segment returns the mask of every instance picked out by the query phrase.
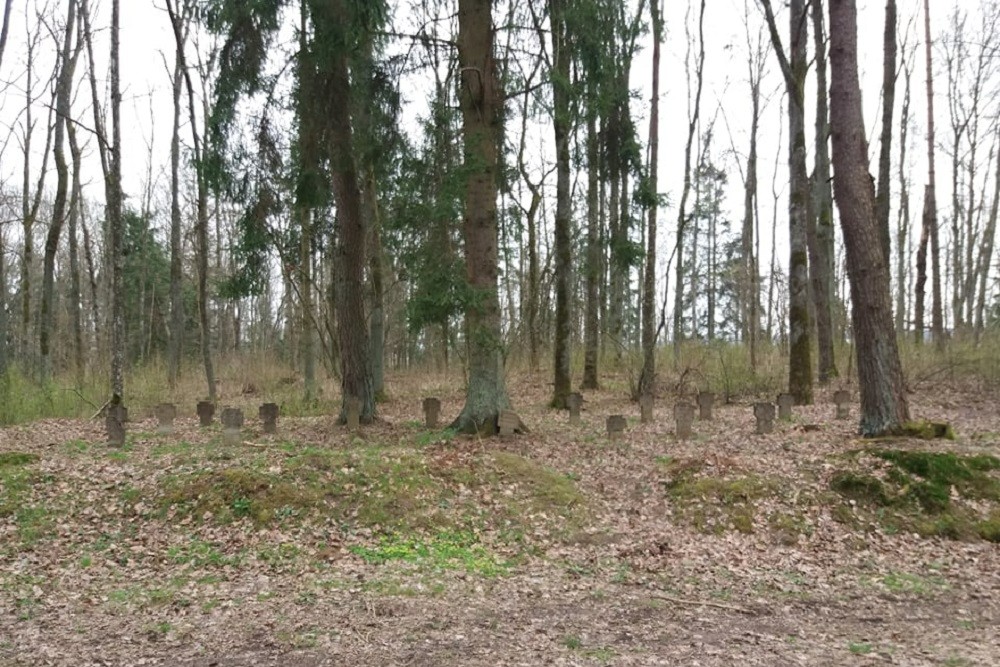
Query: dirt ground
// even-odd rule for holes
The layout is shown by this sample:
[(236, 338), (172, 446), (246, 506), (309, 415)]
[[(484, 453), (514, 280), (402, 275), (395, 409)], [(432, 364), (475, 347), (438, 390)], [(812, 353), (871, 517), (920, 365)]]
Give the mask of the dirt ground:
[[(566, 414), (546, 410), (544, 379), (519, 378), (510, 393), (531, 433), (504, 440), (436, 439), (418, 426), (421, 396), (438, 394), (448, 416), (461, 408), (461, 394), (449, 379), (433, 378), (401, 388), (382, 409), (382, 422), (353, 436), (324, 418), (281, 419), (278, 436), (263, 436), (250, 418), (243, 443), (222, 459), (212, 458), (220, 433), (198, 429), (193, 406), (184, 406), (174, 434), (158, 435), (152, 417), (140, 414), (130, 426), (131, 445), (123, 451), (110, 450), (96, 421), (48, 421), (0, 430), (0, 452), (30, 455), (21, 463), (3, 468), (0, 513), (0, 665), (173, 665), (207, 667), (358, 665), (1000, 665), (1000, 544), (984, 540), (926, 537), (880, 524), (880, 515), (831, 494), (830, 481), (849, 452), (871, 446), (854, 436), (854, 420), (838, 421), (826, 393), (767, 436), (755, 436), (749, 400), (716, 407), (714, 421), (695, 422), (695, 439), (676, 441), (670, 411), (674, 397), (662, 397), (653, 424), (641, 424), (620, 386), (587, 395), (581, 426), (569, 426)], [(570, 518), (543, 504), (548, 489), (538, 487), (515, 540), (488, 527), (458, 556), (427, 556), (415, 548), (408, 558), (364, 558), (385, 543), (380, 527), (320, 515), (266, 522), (182, 513), (163, 504), (170, 480), (198, 469), (246, 464), (280, 477), (303, 446), (333, 450), (372, 447), (415, 452), (434, 465), (461, 466), (508, 452), (557, 473), (579, 493)], [(884, 446), (1000, 456), (1000, 398), (993, 394), (949, 389), (911, 395), (914, 416), (950, 421), (959, 436), (953, 441), (893, 441)], [(766, 493), (687, 499), (669, 491), (679, 462), (697, 461), (700, 478), (766, 480)], [(502, 476), (483, 486), (452, 474), (448, 493), (483, 510), (482, 526), (527, 484)], [(610, 445), (603, 434), (605, 416), (619, 412), (631, 416), (624, 442)]]

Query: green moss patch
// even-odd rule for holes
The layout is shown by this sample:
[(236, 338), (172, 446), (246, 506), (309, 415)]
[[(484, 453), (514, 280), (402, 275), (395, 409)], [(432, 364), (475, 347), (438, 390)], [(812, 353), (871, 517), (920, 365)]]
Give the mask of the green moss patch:
[[(719, 534), (732, 530), (747, 533), (753, 532), (759, 500), (778, 496), (779, 485), (775, 481), (755, 475), (740, 474), (716, 477), (704, 474), (705, 462), (696, 459), (670, 460), (664, 465), (670, 478), (664, 485), (669, 497), (673, 500), (676, 512), (700, 531)], [(783, 531), (787, 526), (779, 526)]]
[(831, 478), (830, 488), (844, 498), (854, 502), (863, 511), (870, 513), (887, 530), (912, 530), (926, 536), (938, 536), (953, 539), (990, 538), (996, 534), (991, 520), (996, 513), (982, 516), (982, 505), (1000, 502), (1000, 459), (987, 455), (965, 456), (952, 453), (909, 450), (870, 449), (854, 452), (855, 462), (863, 455), (870, 456), (868, 470), (855, 469), (840, 471)]
[(32, 453), (14, 452), (0, 452), (0, 468), (5, 468), (9, 467), (22, 466), (37, 462), (39, 459), (38, 455)]
[(473, 574), (490, 577), (505, 574), (511, 565), (489, 552), (479, 541), (476, 535), (469, 531), (441, 531), (435, 534), (423, 537), (405, 536), (398, 534), (384, 535), (375, 546), (352, 546), (348, 550), (370, 564), (382, 564), (392, 561), (402, 561), (415, 564), (421, 567), (439, 571), (461, 569)]

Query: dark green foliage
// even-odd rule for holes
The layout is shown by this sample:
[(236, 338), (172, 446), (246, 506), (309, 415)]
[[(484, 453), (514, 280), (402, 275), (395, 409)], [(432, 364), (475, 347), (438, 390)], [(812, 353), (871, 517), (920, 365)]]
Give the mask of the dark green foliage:
[(0, 468), (26, 465), (37, 462), (39, 459), (38, 455), (32, 453), (14, 452), (0, 452)]
[(887, 505), (889, 501), (882, 482), (878, 479), (869, 475), (860, 475), (850, 472), (842, 472), (836, 474), (831, 480), (830, 485), (831, 489), (839, 493), (846, 498), (879, 506)]

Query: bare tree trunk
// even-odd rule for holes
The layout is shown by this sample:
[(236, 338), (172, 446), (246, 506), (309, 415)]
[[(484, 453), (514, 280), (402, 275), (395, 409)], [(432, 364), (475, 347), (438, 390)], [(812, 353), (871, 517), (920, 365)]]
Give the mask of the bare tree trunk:
[(56, 119), (53, 148), (57, 177), (57, 181), (51, 221), (46, 238), (43, 262), (42, 294), (39, 327), (39, 341), (41, 380), (43, 384), (51, 380), (52, 375), (51, 340), (53, 325), (55, 257), (67, 213), (67, 202), (70, 186), (70, 175), (65, 153), (66, 124), (70, 121), (72, 87), (78, 49), (73, 49), (73, 38), (76, 27), (76, 2), (68, 2), (64, 39), (61, 50), (58, 80), (56, 86)]
[(910, 118), (911, 86), (911, 70), (904, 54), (904, 96), (901, 110), (900, 131), (900, 153), (898, 171), (900, 194), (900, 208), (897, 220), (897, 273), (897, 294), (895, 315), (897, 335), (901, 335), (905, 332), (907, 323), (906, 318), (907, 269), (908, 263), (907, 253), (910, 222), (910, 198), (907, 163), (907, 149)]
[(790, 50), (787, 59), (778, 33), (770, 0), (761, 0), (765, 13), (772, 41), (785, 81), (788, 99), (790, 192), (789, 197), (789, 391), (799, 405), (812, 403), (811, 330), (809, 312), (808, 248), (809, 177), (807, 172), (804, 124), (804, 93), (807, 70), (806, 52), (807, 24), (804, 0), (790, 0)]
[(112, 0), (111, 52), (110, 56), (111, 70), (111, 95), (112, 141), (109, 157), (109, 176), (106, 180), (107, 203), (111, 248), (112, 276), (111, 286), (112, 310), (111, 343), (111, 405), (124, 404), (124, 379), (126, 342), (124, 290), (124, 246), (123, 195), (121, 181), (121, 124), (120, 115), (121, 101), (119, 48), (120, 32), (120, 0)]
[[(691, 189), (691, 156), (700, 115), (700, 105), (702, 89), (705, 57), (704, 40), (704, 18), (706, 2), (702, 0), (699, 6), (698, 31), (699, 50), (695, 67), (695, 95), (692, 106), (689, 96), (688, 115), (688, 133), (685, 148), (684, 177), (678, 211), (676, 241), (676, 257), (673, 324), (673, 354), (675, 368), (679, 366), (681, 345), (684, 337), (683, 327), (684, 267), (683, 255), (684, 237), (688, 221), (687, 202)], [(690, 64), (691, 38), (688, 34), (688, 54), (686, 58), (686, 70), (688, 78), (688, 88), (690, 96)]]
[(81, 285), (78, 234), (77, 229), (83, 204), (81, 183), (82, 151), (78, 144), (75, 123), (67, 123), (67, 131), (73, 166), (73, 176), (68, 221), (68, 234), (71, 284), (68, 297), (73, 343), (73, 354), (76, 384), (82, 388), (85, 378), (86, 365), (83, 341), (83, 329), (81, 319)]
[(834, 285), (834, 242), (833, 199), (830, 172), (827, 71), (826, 62), (826, 39), (823, 17), (823, 6), (821, 0), (814, 0), (812, 5), (817, 83), (817, 106), (815, 128), (815, 169), (811, 186), (813, 215), (809, 219), (809, 257), (817, 335), (818, 361), (818, 380), (822, 385), (838, 375), (835, 359), (832, 313)]
[(180, 129), (182, 109), (181, 102), (183, 79), (183, 59), (176, 53), (172, 84), (173, 102), (173, 120), (170, 150), (171, 203), (170, 216), (170, 332), (168, 352), (168, 383), (171, 390), (176, 387), (180, 369), (185, 323), (185, 317), (182, 290), (183, 271), (182, 262), (182, 215), (180, 197)]
[(764, 59), (758, 36), (758, 47), (755, 54), (748, 28), (747, 35), (748, 59), (747, 64), (751, 98), (751, 115), (750, 142), (744, 186), (744, 206), (741, 237), (741, 247), (743, 275), (743, 292), (741, 308), (743, 316), (742, 329), (742, 338), (749, 345), (750, 363), (752, 369), (757, 369), (757, 351), (760, 328), (760, 281), (758, 265), (759, 255), (755, 248), (756, 203), (758, 195), (758, 134), (760, 119), (760, 84), (763, 74)]
[(656, 344), (655, 316), (657, 219), (658, 205), (659, 118), (660, 71), (661, 44), (663, 29), (659, 0), (651, 0), (650, 5), (653, 36), (652, 72), (652, 91), (650, 111), (648, 173), (647, 194), (649, 198), (645, 265), (642, 298), (642, 313), (641, 332), (643, 356), (643, 364), (638, 390), (639, 396), (653, 396), (655, 392), (656, 374), (655, 354)]
[(876, 212), (886, 265), (890, 265), (891, 247), (889, 225), (890, 201), (890, 183), (892, 127), (895, 97), (896, 72), (896, 37), (897, 9), (895, 0), (886, 0), (883, 40), (882, 109), (879, 161), (878, 166), (878, 186), (876, 198)]
[(601, 254), (600, 238), (599, 185), (599, 161), (596, 102), (591, 100), (587, 110), (587, 137), (586, 141), (587, 161), (587, 247), (585, 280), (586, 288), (585, 322), (584, 327), (584, 344), (585, 352), (583, 381), (581, 385), (583, 389), (599, 389), (598, 371), (600, 350), (600, 321), (599, 316), (600, 302)]
[(452, 426), (462, 431), (492, 434), (496, 432), (499, 412), (509, 405), (504, 376), (500, 315), (497, 291), (497, 240), (496, 205), (498, 158), (498, 141), (502, 124), (502, 91), (493, 54), (494, 36), (491, 12), (492, 0), (458, 0), (458, 48), (462, 82), (460, 96), (467, 172), (465, 210), (463, 225), (468, 283), (480, 298), (467, 308), (466, 318), (469, 371), (465, 406)]
[[(932, 332), (937, 349), (944, 350), (944, 331), (940, 260), (940, 247), (936, 201), (934, 109), (933, 100), (933, 76), (930, 19), (929, 12), (930, 4), (929, 0), (924, 0), (927, 107), (928, 176), (923, 213), (923, 234), (929, 236), (932, 268)], [(920, 264), (918, 252), (918, 271)], [(923, 236), (921, 240), (923, 246)]]
[(570, 315), (570, 281), (572, 269), (572, 205), (570, 187), (570, 148), (571, 110), (570, 69), (571, 59), (569, 30), (566, 22), (564, 0), (548, 0), (551, 27), (552, 51), (551, 75), (553, 98), (553, 125), (555, 138), (557, 183), (554, 239), (556, 304), (555, 312), (554, 363), (553, 397), (550, 402), (551, 408), (562, 409), (566, 407), (566, 400), (571, 390), (570, 359)]
[(4, 11), (2, 24), (2, 28), (0, 28), (0, 65), (2, 63), (7, 43), (9, 30), (10, 18), (12, 13), (11, 8), (12, 8), (13, 0), (6, 0), (4, 7)]
[(857, 70), (857, 37), (855, 0), (830, 0), (831, 86), (831, 121), (836, 198), (844, 237), (852, 299), (852, 322), (856, 345), (861, 404), (860, 432), (866, 436), (875, 436), (896, 431), (910, 419), (892, 318), (889, 268), (880, 238), (881, 232), (876, 216), (875, 195), (868, 171), (867, 143), (865, 136), (860, 87)]

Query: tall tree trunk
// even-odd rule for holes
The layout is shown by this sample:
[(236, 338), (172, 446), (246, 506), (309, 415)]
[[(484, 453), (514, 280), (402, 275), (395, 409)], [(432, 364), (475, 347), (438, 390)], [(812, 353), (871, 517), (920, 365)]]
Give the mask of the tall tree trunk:
[(51, 338), (53, 326), (55, 258), (67, 213), (67, 203), (70, 186), (70, 175), (65, 153), (66, 124), (70, 121), (72, 88), (76, 59), (73, 47), (73, 36), (76, 29), (76, 2), (69, 2), (64, 35), (59, 62), (59, 73), (56, 85), (56, 119), (53, 148), (57, 179), (56, 189), (52, 212), (52, 219), (47, 233), (44, 252), (41, 309), (39, 325), (39, 342), (41, 377), (42, 383), (48, 383), (52, 378)]
[(4, 7), (4, 11), (2, 23), (2, 27), (0, 27), (0, 64), (2, 64), (8, 38), (10, 21), (13, 0), (6, 0)]
[(111, 289), (112, 310), (111, 331), (111, 405), (120, 405), (124, 403), (124, 385), (125, 353), (127, 344), (125, 322), (124, 265), (124, 247), (123, 197), (121, 175), (121, 125), (120, 114), (121, 102), (119, 45), (120, 41), (120, 0), (112, 0), (111, 52), (110, 56), (111, 88), (112, 145), (109, 154), (109, 176), (106, 180), (107, 206), (110, 236), (112, 272)]
[(645, 264), (642, 296), (641, 333), (643, 363), (638, 390), (639, 396), (653, 396), (655, 392), (656, 372), (655, 357), (656, 341), (655, 318), (656, 257), (658, 198), (659, 98), (661, 43), (663, 30), (659, 0), (651, 0), (650, 4), (653, 35), (652, 71), (652, 89), (649, 124), (649, 159), (647, 193), (649, 197)]
[(502, 125), (503, 98), (493, 53), (494, 35), (491, 12), (492, 0), (458, 0), (458, 49), (461, 72), (460, 106), (462, 112), (466, 178), (465, 208), (463, 227), (468, 284), (478, 297), (467, 307), (466, 318), (469, 374), (463, 410), (452, 426), (460, 431), (492, 434), (496, 432), (499, 412), (509, 405), (504, 376), (499, 302), (497, 291), (497, 243), (496, 204), (498, 168), (498, 142)]
[(82, 292), (81, 285), (78, 234), (78, 223), (81, 216), (80, 212), (83, 205), (81, 184), (82, 150), (78, 144), (75, 124), (67, 123), (67, 131), (73, 166), (73, 177), (68, 219), (68, 234), (71, 283), (68, 298), (73, 344), (73, 357), (76, 385), (82, 388), (85, 378), (86, 365), (83, 341), (83, 330), (81, 318), (81, 296)]
[(700, 106), (702, 90), (705, 58), (704, 39), (704, 16), (707, 2), (702, 0), (699, 11), (698, 24), (698, 53), (695, 68), (695, 93), (693, 103), (690, 99), (691, 82), (690, 77), (691, 37), (688, 33), (688, 49), (685, 68), (688, 80), (688, 132), (685, 147), (683, 184), (678, 209), (676, 240), (676, 257), (673, 324), (673, 356), (675, 369), (679, 366), (681, 346), (684, 336), (683, 325), (684, 269), (684, 237), (688, 221), (687, 202), (692, 187), (691, 168), (691, 157), (700, 116)]
[(835, 359), (832, 311), (834, 284), (834, 242), (833, 199), (830, 172), (827, 71), (826, 60), (826, 39), (823, 16), (823, 6), (821, 0), (814, 0), (812, 5), (817, 83), (817, 101), (815, 131), (815, 169), (811, 186), (813, 215), (809, 220), (809, 258), (817, 336), (818, 360), (818, 380), (822, 385), (838, 375)]
[(876, 198), (876, 212), (886, 265), (890, 266), (891, 247), (889, 223), (890, 205), (890, 184), (892, 128), (897, 74), (896, 67), (896, 35), (897, 13), (896, 0), (886, 0), (883, 39), (882, 106), (879, 163), (878, 161), (878, 186)]
[(806, 47), (808, 26), (804, 0), (790, 0), (790, 39), (789, 54), (786, 58), (769, 0), (762, 0), (772, 41), (785, 81), (788, 99), (789, 147), (789, 250), (789, 378), (788, 389), (798, 405), (812, 403), (811, 329), (809, 311), (808, 248), (809, 178), (806, 167), (804, 100), (805, 81), (807, 72)]
[(758, 264), (759, 253), (755, 250), (756, 208), (755, 204), (758, 196), (758, 134), (760, 119), (760, 84), (762, 76), (763, 57), (758, 47), (756, 61), (748, 31), (747, 35), (748, 57), (748, 80), (750, 85), (751, 109), (750, 143), (744, 185), (744, 205), (741, 236), (741, 257), (743, 273), (742, 280), (743, 286), (741, 302), (742, 320), (742, 339), (748, 343), (751, 369), (757, 369), (757, 351), (760, 328), (760, 282)]
[(182, 259), (182, 215), (180, 197), (180, 128), (182, 109), (181, 103), (182, 87), (182, 59), (175, 53), (175, 66), (172, 83), (173, 103), (173, 120), (170, 150), (171, 203), (170, 216), (170, 320), (168, 356), (168, 383), (171, 390), (176, 387), (180, 367), (185, 321), (182, 287), (183, 274)]
[(581, 387), (585, 389), (599, 389), (598, 373), (600, 349), (600, 322), (599, 318), (600, 304), (601, 253), (600, 240), (599, 183), (599, 162), (596, 101), (592, 101), (588, 104), (587, 115), (587, 136), (586, 141), (587, 163), (587, 239), (585, 285), (586, 295), (584, 333), (584, 372)]
[(566, 22), (564, 0), (549, 0), (553, 58), (551, 75), (553, 98), (553, 123), (556, 151), (556, 167), (557, 177), (554, 239), (556, 304), (555, 311), (554, 368), (554, 386), (551, 407), (561, 409), (566, 408), (566, 400), (571, 390), (570, 359), (570, 335), (571, 331), (570, 312), (572, 260), (572, 244), (571, 231), (572, 205), (570, 187), (570, 148), (571, 108), (570, 71), (571, 57), (568, 26)]
[[(338, 256), (342, 282), (337, 292), (337, 325), (341, 356), (342, 422), (346, 421), (347, 401), (352, 398), (361, 401), (361, 423), (372, 423), (377, 415), (372, 377), (368, 325), (365, 309), (364, 265), (368, 258), (364, 211), (358, 173), (355, 163), (354, 133), (352, 126), (352, 83), (348, 66), (348, 53), (343, 49), (319, 67), (328, 78), (326, 104), (329, 111), (328, 130), (332, 163), (331, 172), (332, 188), (338, 209), (336, 223)], [(321, 8), (315, 2), (313, 9), (318, 34), (317, 40), (334, 39), (335, 43), (350, 43), (346, 32), (355, 19), (345, 0), (336, 0)]]
[(855, 0), (830, 0), (831, 120), (836, 197), (844, 238), (851, 287), (853, 328), (856, 345), (861, 404), (860, 431), (864, 436), (875, 436), (898, 430), (909, 418), (902, 371), (892, 319), (889, 267), (880, 238), (881, 232), (876, 215), (874, 190), (868, 172), (867, 142), (865, 136), (860, 87), (857, 70), (857, 33)]
[(910, 199), (907, 162), (908, 137), (910, 118), (911, 86), (911, 71), (904, 53), (904, 95), (901, 109), (900, 130), (900, 140), (898, 173), (900, 192), (900, 207), (897, 219), (897, 246), (896, 251), (897, 269), (896, 273), (897, 285), (897, 293), (895, 315), (897, 335), (903, 335), (907, 325), (907, 271), (908, 261), (907, 252), (909, 241), (910, 213)]
[[(940, 260), (940, 245), (937, 216), (936, 197), (935, 144), (933, 90), (933, 76), (930, 19), (929, 13), (930, 5), (929, 0), (924, 0), (927, 109), (928, 176), (922, 220), (925, 234), (929, 237), (932, 269), (932, 332), (936, 347), (941, 351), (944, 346), (944, 331)], [(920, 263), (918, 252), (918, 271)], [(923, 246), (923, 236), (921, 242)]]

